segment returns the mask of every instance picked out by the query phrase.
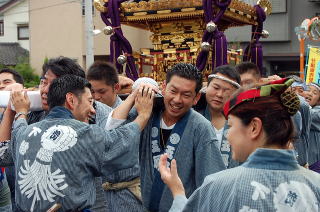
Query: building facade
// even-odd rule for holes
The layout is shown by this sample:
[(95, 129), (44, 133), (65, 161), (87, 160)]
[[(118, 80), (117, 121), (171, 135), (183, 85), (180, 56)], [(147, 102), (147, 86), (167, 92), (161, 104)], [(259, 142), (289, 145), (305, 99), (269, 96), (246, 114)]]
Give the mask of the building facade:
[[(86, 50), (85, 39), (85, 26), (83, 1), (65, 0), (29, 0), (30, 13), (30, 60), (32, 67), (34, 67), (38, 73), (41, 73), (41, 68), (45, 58), (49, 58), (61, 56), (65, 56), (75, 59), (82, 67), (86, 68), (85, 59)], [(143, 47), (150, 47), (149, 34), (148, 32), (130, 27), (123, 26), (122, 28), (126, 37), (130, 42), (134, 51), (138, 51)], [(100, 60), (108, 60), (110, 42), (109, 41), (109, 37), (101, 33), (94, 37), (94, 51), (95, 59)], [(94, 28), (102, 30), (105, 26), (101, 19), (98, 11), (94, 10), (93, 15)]]
[[(314, 0), (270, 0), (273, 5), (273, 13), (269, 16), (267, 18), (264, 24), (264, 27), (270, 34), (269, 38), (260, 40), (263, 46), (264, 60), (264, 65), (266, 74), (277, 74), (284, 76), (295, 73), (295, 74), (299, 74), (299, 54), (300, 46), (299, 41), (295, 32), (295, 27), (300, 26), (304, 19), (319, 16), (320, 12), (320, 1)], [(251, 27), (241, 27), (239, 28), (231, 28), (226, 31), (226, 35), (229, 42), (238, 43), (243, 47), (247, 45), (251, 35)], [(320, 42), (317, 42), (307, 39), (304, 45), (316, 45), (320, 46)], [(257, 0), (247, 0), (251, 5)]]
[(30, 48), (29, 43), (29, 9), (27, 0), (10, 0), (12, 1), (1, 2), (4, 3), (0, 7), (0, 43), (19, 43), (21, 47), (27, 50), (31, 49)]

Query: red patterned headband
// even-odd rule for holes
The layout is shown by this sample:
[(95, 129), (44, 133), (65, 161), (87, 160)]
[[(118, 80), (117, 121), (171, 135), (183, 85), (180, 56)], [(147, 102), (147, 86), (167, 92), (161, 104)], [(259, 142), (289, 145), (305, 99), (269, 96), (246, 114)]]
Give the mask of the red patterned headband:
[(237, 106), (242, 103), (248, 101), (254, 101), (254, 99), (261, 97), (271, 96), (273, 94), (287, 89), (294, 81), (293, 79), (285, 78), (279, 80), (273, 81), (267, 84), (257, 88), (252, 89), (242, 92), (227, 102), (224, 107), (224, 115), (227, 117), (231, 111), (232, 110)]

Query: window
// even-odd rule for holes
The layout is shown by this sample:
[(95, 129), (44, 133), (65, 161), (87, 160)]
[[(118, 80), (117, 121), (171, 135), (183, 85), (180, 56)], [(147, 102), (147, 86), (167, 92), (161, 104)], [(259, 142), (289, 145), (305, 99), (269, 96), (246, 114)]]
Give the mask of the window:
[(18, 31), (18, 40), (28, 40), (29, 38), (29, 29), (28, 25), (18, 25), (17, 29)]
[[(87, 0), (82, 0), (82, 15), (85, 16), (85, 1)], [(95, 9), (93, 3), (92, 5), (92, 15), (96, 14), (95, 13)]]
[(0, 20), (0, 36), (4, 36), (4, 24), (3, 20)]

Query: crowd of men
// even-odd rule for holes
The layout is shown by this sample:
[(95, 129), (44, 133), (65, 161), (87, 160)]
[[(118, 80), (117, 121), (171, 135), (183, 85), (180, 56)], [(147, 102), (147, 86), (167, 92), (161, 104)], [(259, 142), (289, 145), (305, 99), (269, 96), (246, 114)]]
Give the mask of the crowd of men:
[[(234, 67), (229, 65), (217, 67), (209, 76), (207, 85), (203, 87), (203, 74), (192, 64), (178, 63), (167, 71), (166, 79), (161, 89), (154, 83), (149, 83), (150, 79), (138, 83), (129, 95), (117, 95), (133, 85), (133, 81), (125, 77), (119, 76), (113, 65), (105, 62), (95, 62), (86, 72), (72, 59), (65, 57), (51, 58), (44, 64), (39, 87), (43, 111), (30, 111), (30, 100), (23, 92), (23, 80), (19, 73), (10, 69), (0, 70), (0, 90), (11, 90), (11, 101), (6, 108), (1, 108), (0, 142), (0, 164), (1, 170), (0, 181), (0, 211), (126, 211), (169, 211), (173, 202), (173, 196), (161, 178), (159, 167), (160, 157), (166, 152), (168, 156), (167, 163), (175, 159), (187, 198), (200, 186), (207, 175), (242, 165), (232, 158), (232, 150), (226, 136), (229, 127), (223, 112), (224, 105), (239, 88), (278, 79), (278, 75), (262, 78), (256, 65), (246, 61)], [(295, 81), (289, 89), (297, 93), (300, 100), (300, 110), (293, 118), (296, 130), (293, 147), (297, 153), (297, 159), (300, 165), (306, 167), (315, 166), (320, 160), (320, 86), (315, 83), (307, 85), (298, 77), (290, 76)]]

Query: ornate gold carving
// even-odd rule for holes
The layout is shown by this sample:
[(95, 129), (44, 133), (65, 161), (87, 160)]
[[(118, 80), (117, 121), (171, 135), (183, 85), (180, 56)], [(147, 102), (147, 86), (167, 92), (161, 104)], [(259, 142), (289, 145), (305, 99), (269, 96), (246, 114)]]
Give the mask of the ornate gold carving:
[(263, 8), (264, 8), (265, 11), (267, 15), (270, 15), (272, 11), (272, 6), (269, 0), (260, 0), (256, 3), (259, 5)]
[(121, 4), (121, 9), (125, 12), (138, 12), (152, 10), (163, 10), (175, 8), (179, 8), (194, 7), (202, 6), (202, 1), (200, 0), (189, 0), (185, 1), (179, 0), (160, 0), (156, 1), (151, 1), (145, 2), (147, 1), (141, 1), (138, 3), (134, 2), (130, 3), (125, 2)]
[[(93, 2), (95, 8), (99, 11), (102, 12), (107, 12), (107, 8), (103, 6), (105, 5), (100, 1), (102, 0), (94, 0), (94, 4)], [(105, 3), (109, 2), (107, 1), (109, 0), (104, 0)]]
[(193, 19), (199, 17), (203, 17), (203, 11), (201, 10), (197, 10), (199, 11), (189, 12), (173, 12), (166, 14), (153, 14), (138, 16), (123, 16), (121, 20), (121, 21), (126, 22), (130, 25), (130, 22), (136, 22), (155, 21), (169, 21), (174, 20), (189, 19)]
[[(159, 0), (157, 1), (142, 1), (138, 3), (135, 2), (131, 3), (122, 3), (121, 8), (122, 12), (130, 12), (135, 14), (133, 15), (127, 15), (124, 13), (122, 14), (121, 21), (126, 23), (128, 25), (135, 23), (141, 23), (141, 27), (148, 30), (148, 26), (144, 23), (169, 21), (180, 20), (193, 20), (196, 18), (203, 19), (204, 15), (204, 11), (194, 9), (197, 7), (202, 6), (202, 1), (200, 0), (179, 1), (175, 0)], [(224, 30), (231, 26), (256, 25), (257, 23), (256, 11), (252, 6), (240, 0), (232, 0), (230, 4), (223, 17), (223, 21), (220, 24), (219, 28)], [(173, 8), (182, 8), (181, 12), (170, 12), (168, 11)], [(269, 0), (261, 0), (261, 4), (266, 5), (270, 5)], [(147, 11), (157, 11), (157, 14), (147, 14)], [(214, 6), (213, 9), (216, 12), (220, 9)], [(269, 12), (270, 6), (267, 6)], [(240, 15), (238, 12), (235, 11), (240, 11)]]
[[(152, 35), (150, 39), (151, 39), (152, 43), (156, 44), (160, 44), (162, 40), (171, 40), (173, 43), (178, 42), (182, 42), (186, 40), (187, 39), (194, 39), (194, 41), (198, 41), (199, 42), (201, 41), (203, 32), (201, 31), (202, 32), (188, 33), (175, 34), (165, 35)], [(190, 45), (191, 41), (190, 43), (189, 41), (189, 47)]]
[[(141, 54), (134, 54), (141, 74), (145, 66), (152, 66), (148, 70), (152, 69), (152, 73), (139, 76), (148, 76), (153, 78), (158, 81), (164, 80), (166, 71), (178, 62), (186, 62), (195, 64), (198, 55), (200, 51), (200, 44), (202, 40), (203, 32), (206, 26), (204, 19), (204, 11), (196, 7), (202, 7), (202, 0), (158, 0), (154, 1), (141, 1), (138, 3), (134, 2), (130, 3), (125, 2), (121, 4), (120, 8), (121, 12), (121, 23), (131, 26), (137, 27), (151, 31), (153, 34), (149, 37), (153, 45), (153, 49), (141, 49)], [(223, 31), (229, 27), (248, 25), (256, 25), (257, 16), (254, 7), (239, 0), (232, 0), (228, 8), (225, 12), (221, 20), (217, 23), (219, 30)], [(228, 51), (228, 61), (238, 63), (242, 57), (242, 52)], [(268, 15), (272, 8), (269, 0), (260, 0), (259, 3), (265, 9)], [(99, 11), (108, 9), (103, 6), (102, 1), (108, 2), (108, 0), (95, 0), (95, 6)], [(211, 55), (208, 59), (207, 70), (204, 71), (204, 75), (211, 73), (212, 68)], [(216, 13), (220, 10), (215, 6), (211, 9)], [(178, 12), (171, 12), (175, 8), (182, 9)]]

